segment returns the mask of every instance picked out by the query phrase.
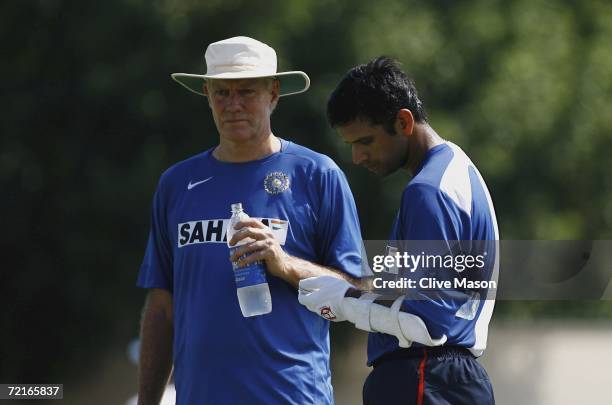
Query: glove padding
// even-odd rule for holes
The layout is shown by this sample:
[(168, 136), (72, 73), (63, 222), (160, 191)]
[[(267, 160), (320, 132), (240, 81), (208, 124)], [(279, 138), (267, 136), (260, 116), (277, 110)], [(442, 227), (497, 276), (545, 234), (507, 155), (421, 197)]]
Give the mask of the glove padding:
[(371, 305), (370, 319), (372, 330), (388, 334), (396, 337), (400, 347), (407, 348), (411, 346), (413, 341), (428, 346), (439, 346), (445, 343), (447, 339), (446, 335), (436, 339), (432, 338), (423, 320), (419, 317), (413, 314), (400, 311), (405, 297), (400, 295), (394, 302), (390, 308), (376, 304)]
[(347, 320), (343, 308), (343, 301), (346, 291), (353, 286), (346, 281), (332, 276), (319, 276), (301, 280), (299, 283), (299, 293), (298, 298), (299, 302), (313, 312), (328, 320), (338, 322)]
[(401, 311), (401, 306), (405, 297), (401, 296), (396, 299), (390, 308), (373, 302), (380, 296), (370, 293), (363, 293), (359, 299), (344, 296), (346, 291), (353, 286), (344, 280), (329, 276), (321, 276), (300, 280), (298, 298), (299, 302), (313, 312), (328, 320), (337, 322), (346, 320), (355, 324), (357, 328), (370, 332), (378, 332), (396, 336), (400, 347), (410, 347), (413, 341), (429, 346), (441, 346), (448, 340), (446, 334), (436, 339), (432, 338), (423, 320), (414, 314), (406, 313)]

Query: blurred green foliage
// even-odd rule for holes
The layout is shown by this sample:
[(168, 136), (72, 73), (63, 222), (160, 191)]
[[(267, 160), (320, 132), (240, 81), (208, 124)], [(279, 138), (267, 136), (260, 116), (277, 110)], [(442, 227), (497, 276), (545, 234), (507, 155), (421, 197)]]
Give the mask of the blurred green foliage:
[[(3, 99), (0, 150), (3, 266), (0, 272), (0, 291), (4, 309), (0, 317), (0, 382), (47, 381), (50, 376), (90, 368), (102, 348), (135, 337), (144, 293), (133, 287), (147, 236), (150, 201), (159, 175), (169, 165), (214, 145), (218, 139), (205, 100), (183, 90), (168, 78), (171, 72), (204, 72), (203, 53), (208, 43), (235, 35), (249, 35), (272, 45), (278, 52), (280, 70), (301, 69), (309, 74), (313, 83), (310, 92), (282, 100), (273, 117), (274, 133), (331, 155), (347, 173), (360, 211), (364, 239), (386, 239), (407, 174), (403, 173), (381, 180), (350, 164), (350, 151), (326, 124), (323, 107), (331, 90), (349, 68), (382, 53), (399, 58), (415, 81), (429, 111), (432, 126), (444, 137), (461, 145), (479, 167), (491, 189), (504, 239), (612, 239), (612, 113), (612, 4), (605, 1), (435, 1), (425, 2), (391, 0), (371, 1), (111, 0), (100, 2), (29, 0), (0, 3), (3, 62), (0, 66)], [(498, 303), (498, 316), (610, 316), (612, 307), (600, 302), (510, 303)]]

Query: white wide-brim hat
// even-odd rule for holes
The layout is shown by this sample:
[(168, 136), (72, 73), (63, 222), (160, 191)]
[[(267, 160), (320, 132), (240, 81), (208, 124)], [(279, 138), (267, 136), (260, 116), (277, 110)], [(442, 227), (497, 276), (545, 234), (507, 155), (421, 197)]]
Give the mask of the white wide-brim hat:
[(239, 36), (212, 43), (208, 46), (205, 55), (207, 70), (205, 75), (182, 73), (174, 73), (170, 76), (180, 84), (194, 93), (205, 96), (203, 89), (204, 82), (208, 79), (243, 79), (273, 77), (280, 81), (280, 97), (304, 92), (310, 87), (310, 80), (306, 73), (299, 71), (277, 72), (277, 59), (275, 50), (264, 43), (248, 37)]

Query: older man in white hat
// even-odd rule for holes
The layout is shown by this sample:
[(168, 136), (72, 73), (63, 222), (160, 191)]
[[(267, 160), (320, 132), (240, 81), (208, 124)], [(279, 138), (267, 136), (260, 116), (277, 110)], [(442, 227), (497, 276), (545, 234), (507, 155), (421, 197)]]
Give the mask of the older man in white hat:
[[(306, 91), (310, 80), (303, 71), (277, 72), (275, 51), (269, 46), (248, 37), (236, 37), (210, 44), (205, 53), (207, 73), (203, 75), (176, 73), (171, 77), (194, 93), (207, 97), (220, 138), (217, 146), (174, 165), (162, 175), (153, 201), (152, 220), (148, 244), (138, 280), (138, 286), (149, 289), (142, 320), (139, 404), (157, 404), (173, 364), (178, 404), (333, 404), (330, 380), (328, 322), (299, 305), (296, 288), (300, 279), (320, 275), (332, 275), (350, 280), (361, 275), (361, 239), (355, 205), (344, 175), (330, 158), (273, 135), (269, 118), (280, 97)], [(235, 289), (244, 286), (245, 280), (234, 275), (262, 260), (266, 267), (265, 277), (252, 284), (268, 281), (273, 310), (263, 316), (243, 317)], [(230, 205), (238, 201), (253, 218), (238, 223), (236, 235), (227, 241)], [(246, 241), (231, 256), (227, 245), (237, 246)], [(233, 271), (232, 260), (239, 270)]]

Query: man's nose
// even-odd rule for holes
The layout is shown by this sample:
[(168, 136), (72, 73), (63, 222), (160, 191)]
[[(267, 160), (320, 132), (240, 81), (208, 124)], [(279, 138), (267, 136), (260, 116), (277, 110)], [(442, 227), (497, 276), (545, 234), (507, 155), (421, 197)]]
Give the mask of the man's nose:
[(242, 109), (243, 107), (243, 100), (241, 95), (237, 92), (230, 92), (227, 99), (227, 109), (228, 109), (232, 111), (238, 111)]
[(355, 165), (359, 165), (363, 163), (367, 158), (367, 155), (359, 148), (355, 146), (352, 146), (352, 160)]

